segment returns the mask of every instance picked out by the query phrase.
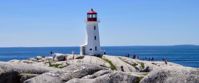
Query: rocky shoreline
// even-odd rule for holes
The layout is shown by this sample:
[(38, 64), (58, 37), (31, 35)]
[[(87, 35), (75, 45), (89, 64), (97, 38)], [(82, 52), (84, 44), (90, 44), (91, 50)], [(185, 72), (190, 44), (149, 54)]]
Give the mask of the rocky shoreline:
[(84, 56), (68, 54), (60, 54), (62, 55), (57, 55), (54, 57), (42, 57), (40, 56), (26, 60), (13, 60), (6, 62), (0, 62), (0, 83), (199, 83), (199, 69), (197, 68), (185, 67), (181, 65), (169, 62), (166, 65), (165, 62), (157, 61), (145, 61), (126, 57), (118, 56), (105, 55), (101, 57), (89, 56)]

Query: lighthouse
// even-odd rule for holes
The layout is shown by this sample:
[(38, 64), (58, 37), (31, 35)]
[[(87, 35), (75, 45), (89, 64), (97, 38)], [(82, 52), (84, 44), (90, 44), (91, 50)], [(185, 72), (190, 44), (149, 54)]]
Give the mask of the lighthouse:
[(80, 55), (85, 55), (98, 56), (102, 54), (100, 44), (100, 40), (99, 31), (98, 24), (99, 22), (97, 18), (97, 12), (92, 9), (88, 12), (87, 13), (86, 29), (86, 35), (85, 44), (80, 47)]

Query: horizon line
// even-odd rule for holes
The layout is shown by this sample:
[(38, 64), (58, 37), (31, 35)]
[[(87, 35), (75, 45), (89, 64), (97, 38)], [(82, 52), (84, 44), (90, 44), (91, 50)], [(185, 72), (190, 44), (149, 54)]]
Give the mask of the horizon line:
[[(103, 45), (100, 47), (126, 47), (139, 46), (199, 46), (198, 44), (176, 44), (174, 45)], [(1, 48), (31, 48), (31, 47), (35, 48), (33, 47), (37, 48), (38, 47), (38, 48), (43, 47), (43, 48), (52, 47), (79, 47), (81, 46), (2, 46), (4, 47), (0, 47)]]

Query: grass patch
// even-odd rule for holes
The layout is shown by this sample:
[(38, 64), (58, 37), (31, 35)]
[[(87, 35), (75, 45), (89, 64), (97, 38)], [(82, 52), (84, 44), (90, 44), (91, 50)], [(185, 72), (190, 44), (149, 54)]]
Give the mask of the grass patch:
[(145, 68), (145, 67), (144, 63), (141, 62), (140, 64), (143, 69)]
[(63, 64), (53, 64), (49, 65), (49, 67), (62, 68), (64, 68)]
[(131, 64), (131, 66), (135, 67), (139, 64), (136, 63), (132, 63), (134, 64)]
[(109, 60), (105, 58), (100, 58), (102, 59), (110, 64), (111, 71), (112, 70), (117, 70), (115, 65)]
[(49, 60), (48, 65), (49, 63), (49, 67), (59, 68), (63, 68), (66, 67), (62, 64), (56, 64), (51, 62), (54, 62)]

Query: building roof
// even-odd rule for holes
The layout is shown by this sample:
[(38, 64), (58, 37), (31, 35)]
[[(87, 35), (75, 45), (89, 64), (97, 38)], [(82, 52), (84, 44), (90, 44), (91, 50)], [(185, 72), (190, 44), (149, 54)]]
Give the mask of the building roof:
[(92, 9), (88, 12), (86, 13), (88, 14), (97, 14), (97, 12)]

